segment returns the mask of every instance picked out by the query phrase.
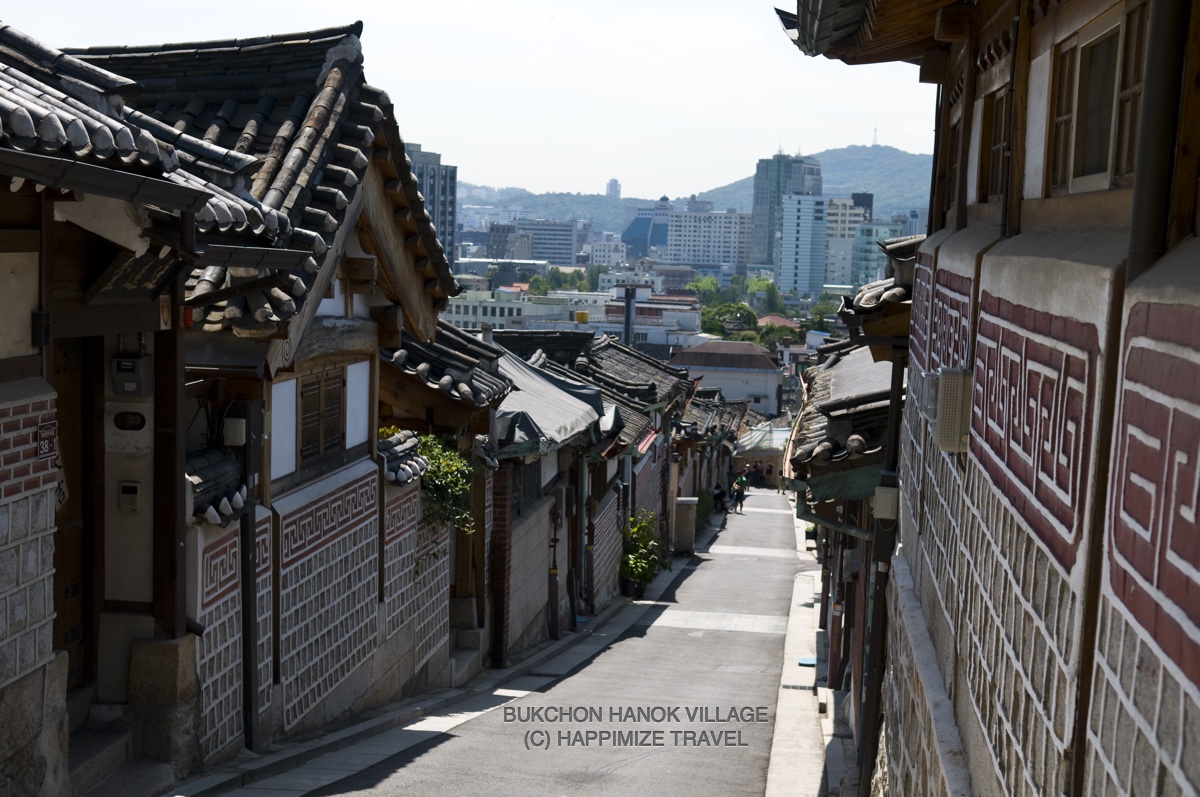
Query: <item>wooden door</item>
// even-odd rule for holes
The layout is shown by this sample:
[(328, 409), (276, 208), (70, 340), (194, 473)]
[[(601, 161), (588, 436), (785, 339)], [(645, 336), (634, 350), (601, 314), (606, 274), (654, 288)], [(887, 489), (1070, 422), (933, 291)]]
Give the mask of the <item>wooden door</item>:
[(86, 451), (84, 412), (86, 385), (84, 378), (84, 338), (55, 340), (53, 358), (53, 385), (57, 392), (59, 471), (59, 486), (56, 497), (56, 512), (54, 598), (54, 646), (68, 653), (68, 691), (82, 686), (90, 670), (85, 661), (90, 634), (85, 607), (86, 589), (90, 579), (85, 578), (85, 546), (89, 537), (85, 525), (85, 510), (83, 477)]

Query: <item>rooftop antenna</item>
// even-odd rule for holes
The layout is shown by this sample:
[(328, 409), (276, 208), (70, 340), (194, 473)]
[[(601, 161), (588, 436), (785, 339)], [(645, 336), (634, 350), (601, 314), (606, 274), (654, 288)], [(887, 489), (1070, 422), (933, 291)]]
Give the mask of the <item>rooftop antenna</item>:
[(877, 126), (876, 128), (873, 128), (873, 137), (872, 146), (878, 146)]

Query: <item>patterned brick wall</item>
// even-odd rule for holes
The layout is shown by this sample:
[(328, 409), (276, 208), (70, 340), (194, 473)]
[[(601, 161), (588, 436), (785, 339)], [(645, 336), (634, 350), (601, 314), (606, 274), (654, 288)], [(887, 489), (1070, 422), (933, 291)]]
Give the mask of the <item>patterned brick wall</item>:
[[(52, 627), (54, 615), (54, 519), (57, 473), (46, 448), (39, 449), (39, 430), (52, 437), (57, 414), (53, 390), (42, 380), (25, 380), (0, 392), (0, 688), (46, 664), (52, 656)], [(15, 396), (5, 402), (3, 395)]]
[(374, 622), (378, 592), (378, 476), (372, 463), (366, 462), (339, 472), (285, 500), (275, 501), (280, 529), (279, 639), (284, 728), (290, 729), (364, 661), (374, 648)]
[[(1200, 405), (1197, 400), (1200, 377), (1200, 309), (1191, 304), (1175, 304), (1186, 296), (1176, 288), (1158, 293), (1164, 302), (1132, 301), (1122, 340), (1122, 364), (1106, 520), (1106, 556), (1088, 733), (1089, 751), (1086, 776), (1089, 793), (1120, 794), (1200, 794), (1200, 597), (1200, 529), (1196, 523), (1200, 480)], [(1189, 284), (1195, 284), (1193, 258), (1186, 263)]]
[(595, 570), (594, 580), (597, 609), (608, 602), (618, 591), (618, 577), (622, 545), (619, 512), (619, 499), (615, 492), (609, 491), (599, 505), (593, 522), (594, 528), (594, 540), (593, 559)]
[(239, 529), (236, 523), (224, 529), (206, 524), (198, 531), (201, 536), (198, 620), (207, 630), (196, 642), (197, 672), (200, 684), (200, 717), (199, 737), (202, 758), (206, 761), (242, 734), (242, 611), (239, 572)]
[(414, 592), (413, 575), (420, 493), (416, 480), (408, 486), (398, 487), (389, 485), (385, 487), (386, 503), (384, 522), (383, 554), (384, 558), (384, 610), (385, 622), (384, 633), (388, 637), (397, 632), (410, 615)]

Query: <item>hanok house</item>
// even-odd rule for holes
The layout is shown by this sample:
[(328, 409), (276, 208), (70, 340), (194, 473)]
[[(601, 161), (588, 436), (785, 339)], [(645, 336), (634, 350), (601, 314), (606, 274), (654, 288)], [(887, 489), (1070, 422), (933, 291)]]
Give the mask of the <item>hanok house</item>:
[[(416, 340), (433, 340), (438, 313), (457, 289), (411, 174), (389, 98), (364, 80), (359, 25), (293, 35), (145, 47), (94, 48), (77, 53), (91, 64), (135, 77), (143, 90), (128, 115), (181, 152), (183, 181), (201, 183), (215, 198), (197, 217), (199, 261), (188, 277), (183, 301), (193, 314), (181, 353), (188, 387), (172, 412), (186, 436), (190, 507), (179, 533), (187, 565), (169, 595), (200, 636), (180, 638), (174, 662), (180, 684), (198, 680), (200, 693), (167, 694), (157, 734), (144, 734), (142, 754), (171, 761), (176, 773), (321, 726), (337, 716), (385, 702), (405, 690), (441, 683), (447, 674), (449, 564), (446, 535), (423, 536), (413, 470), (421, 462), (396, 438), (382, 452), (377, 446), (377, 384), (382, 331), (374, 316), (403, 317), (403, 332)], [(193, 135), (232, 164), (224, 169), (184, 158), (179, 142)], [(130, 640), (155, 636), (148, 621), (127, 605), (121, 632)], [(162, 667), (162, 657), (147, 654), (129, 667), (129, 683), (145, 677), (139, 666)], [(153, 216), (155, 240), (174, 240)]]
[(438, 530), (422, 541), (414, 555), (419, 559), (449, 550), (449, 646), (437, 654), (450, 657), (450, 686), (458, 686), (485, 666), (492, 636), (494, 603), (490, 580), (494, 542), (493, 475), (499, 465), (493, 440), (497, 409), (514, 385), (500, 370), (501, 349), (477, 338), (440, 319), (433, 340), (425, 342), (401, 334), (402, 320), (390, 311), (379, 315), (384, 339), (394, 330), (395, 337), (379, 351), (379, 424), (452, 440), (455, 450), (476, 464), (472, 485), (474, 533), (466, 534), (459, 529)]
[(751, 342), (717, 340), (677, 351), (668, 363), (675, 367), (685, 369), (693, 378), (702, 379), (705, 386), (720, 388), (723, 396), (730, 400), (749, 399), (752, 409), (767, 417), (774, 417), (781, 409), (783, 374), (771, 352)]
[[(917, 255), (912, 301), (911, 354), (913, 377), (966, 387), (966, 406), (941, 406), (928, 418), (907, 404), (900, 469), (900, 543), (887, 593), (889, 669), (882, 687), (882, 734), (878, 786), (894, 794), (1195, 794), (1200, 788), (1195, 729), (1200, 710), (1200, 558), (1195, 513), (1200, 432), (1196, 374), (1200, 372), (1200, 245), (1195, 237), (1200, 163), (1200, 7), (1171, 0), (1108, 0), (933, 2), (825, 3), (818, 16), (800, 2), (791, 23), (802, 51), (855, 63), (901, 60), (920, 63), (920, 79), (938, 85), (929, 235)], [(872, 775), (877, 757), (864, 754), (864, 776)]]
[[(145, 708), (147, 698), (172, 679), (171, 650), (133, 649), (132, 637), (167, 641), (184, 635), (183, 567), (179, 555), (184, 526), (183, 445), (179, 419), (183, 381), (180, 273), (200, 257), (193, 233), (196, 218), (208, 210), (212, 192), (180, 176), (181, 163), (236, 176), (255, 166), (251, 157), (215, 149), (200, 139), (177, 134), (168, 146), (140, 124), (126, 104), (139, 91), (136, 83), (35, 42), (9, 26), (0, 25), (0, 264), (7, 305), (0, 331), (0, 703), (8, 707), (0, 724), (0, 793), (52, 795), (81, 791), (90, 783), (67, 769), (68, 730), (73, 749), (92, 701)], [(151, 240), (157, 230), (172, 241)]]
[[(496, 331), (495, 339), (507, 348), (538, 363), (547, 370), (600, 388), (611, 409), (604, 412), (618, 414), (618, 441), (597, 446), (588, 458), (588, 508), (591, 514), (594, 567), (590, 569), (596, 605), (602, 602), (609, 586), (616, 587), (616, 568), (620, 553), (620, 531), (629, 519), (652, 513), (657, 520), (662, 544), (670, 546), (673, 528), (675, 485), (679, 484), (679, 463), (675, 461), (674, 430), (696, 385), (686, 373), (604, 336), (595, 340), (589, 333)], [(622, 427), (636, 431), (636, 438), (620, 431)]]

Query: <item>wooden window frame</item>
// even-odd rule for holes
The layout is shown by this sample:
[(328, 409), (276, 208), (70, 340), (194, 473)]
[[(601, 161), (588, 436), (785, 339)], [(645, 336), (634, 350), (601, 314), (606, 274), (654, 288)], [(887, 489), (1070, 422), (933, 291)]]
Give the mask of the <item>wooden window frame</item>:
[[(1057, 196), (1127, 187), (1132, 184), (1134, 154), (1144, 81), (1147, 14), (1144, 0), (1117, 5), (1058, 44), (1054, 53), (1050, 124), (1048, 134), (1048, 166), (1046, 174), (1048, 195)], [(1086, 133), (1080, 103), (1089, 90), (1086, 63), (1090, 50), (1115, 35), (1116, 56), (1111, 85), (1101, 89), (1112, 94), (1107, 133), (1107, 162), (1105, 170), (1082, 174), (1082, 140)]]
[[(297, 378), (297, 441), (296, 450), (297, 462), (296, 473), (301, 478), (327, 470), (330, 465), (337, 465), (344, 461), (347, 451), (345, 443), (346, 385), (346, 369), (340, 367), (303, 376)], [(312, 412), (305, 408), (305, 393), (315, 387), (316, 405), (315, 439), (305, 442), (305, 429), (314, 428), (307, 421)], [(335, 392), (338, 403), (334, 406), (332, 399)]]
[(977, 202), (999, 202), (1002, 198), (1004, 179), (1005, 157), (1009, 144), (1009, 121), (1010, 105), (1009, 88), (1007, 84), (985, 96), (981, 124), (981, 140), (977, 196)]

